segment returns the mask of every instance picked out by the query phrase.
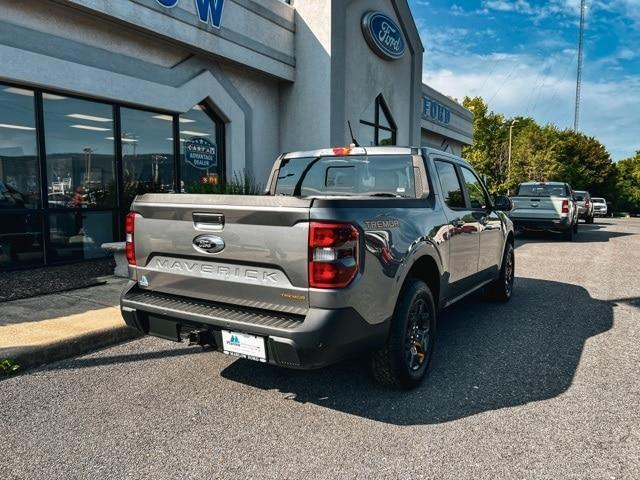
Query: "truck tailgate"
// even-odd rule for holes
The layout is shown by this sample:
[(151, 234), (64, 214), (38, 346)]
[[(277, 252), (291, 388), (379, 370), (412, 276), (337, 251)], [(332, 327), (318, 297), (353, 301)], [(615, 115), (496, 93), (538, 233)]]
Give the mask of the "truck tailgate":
[(512, 198), (513, 204), (513, 208), (509, 214), (510, 218), (545, 219), (559, 219), (567, 216), (568, 214), (562, 212), (562, 203), (565, 198), (559, 197), (555, 197), (517, 196)]
[[(289, 197), (167, 194), (148, 194), (136, 198), (131, 209), (138, 213), (135, 225), (136, 276), (141, 288), (187, 297), (255, 308), (301, 314), (309, 309), (307, 268), (310, 200)], [(222, 247), (218, 252), (209, 253)]]

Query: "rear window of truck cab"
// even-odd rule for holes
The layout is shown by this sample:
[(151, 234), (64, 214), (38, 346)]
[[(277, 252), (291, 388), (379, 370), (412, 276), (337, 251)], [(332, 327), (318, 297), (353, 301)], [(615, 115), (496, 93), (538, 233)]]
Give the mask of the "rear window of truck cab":
[(518, 189), (516, 196), (521, 197), (536, 197), (569, 196), (569, 191), (565, 185), (549, 184), (521, 184)]
[(336, 156), (283, 159), (277, 177), (275, 194), (306, 197), (329, 196), (372, 196), (406, 198), (415, 198), (416, 194), (413, 159), (410, 155), (379, 155), (377, 156)]

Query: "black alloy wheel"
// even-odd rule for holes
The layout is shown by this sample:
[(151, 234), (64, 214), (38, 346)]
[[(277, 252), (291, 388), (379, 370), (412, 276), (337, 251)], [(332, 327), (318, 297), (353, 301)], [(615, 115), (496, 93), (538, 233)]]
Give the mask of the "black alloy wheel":
[(437, 317), (433, 296), (427, 284), (417, 279), (408, 279), (402, 290), (397, 303), (394, 315), (391, 321), (389, 334), (386, 344), (380, 349), (373, 352), (371, 358), (371, 370), (375, 381), (384, 386), (400, 389), (409, 389), (417, 387), (427, 377), (434, 349)]
[(505, 247), (505, 250), (501, 267), (499, 277), (486, 287), (486, 296), (491, 300), (502, 302), (506, 302), (510, 300), (513, 294), (515, 275), (515, 251), (512, 243), (508, 242)]
[(413, 372), (420, 370), (424, 364), (427, 358), (427, 354), (430, 349), (430, 341), (431, 327), (430, 314), (424, 298), (418, 298), (413, 304), (409, 312), (409, 319), (405, 342), (405, 355), (408, 369)]

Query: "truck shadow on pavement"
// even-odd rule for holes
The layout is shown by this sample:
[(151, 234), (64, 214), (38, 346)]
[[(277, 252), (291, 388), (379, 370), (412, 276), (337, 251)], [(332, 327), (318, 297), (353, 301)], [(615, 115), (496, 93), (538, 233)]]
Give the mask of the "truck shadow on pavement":
[(579, 234), (575, 235), (572, 242), (565, 242), (560, 233), (548, 232), (525, 231), (517, 233), (516, 238), (516, 248), (528, 243), (546, 243), (557, 242), (569, 245), (572, 243), (589, 243), (608, 242), (615, 238), (633, 235), (632, 233), (622, 232), (609, 230), (605, 230), (607, 224), (585, 224), (581, 223), (579, 227)]
[(444, 311), (440, 318), (439, 333), (430, 376), (420, 388), (407, 392), (390, 391), (374, 385), (367, 374), (368, 361), (364, 358), (314, 372), (293, 371), (242, 360), (236, 361), (222, 372), (224, 378), (266, 390), (277, 390), (300, 402), (310, 403), (381, 422), (399, 425), (430, 424), (452, 421), (488, 411), (521, 405), (558, 396), (569, 388), (576, 372), (586, 340), (610, 329), (613, 323), (612, 302), (593, 299), (583, 287), (563, 283), (529, 278), (517, 278), (514, 298), (507, 305), (484, 302), (480, 295), (475, 295)]

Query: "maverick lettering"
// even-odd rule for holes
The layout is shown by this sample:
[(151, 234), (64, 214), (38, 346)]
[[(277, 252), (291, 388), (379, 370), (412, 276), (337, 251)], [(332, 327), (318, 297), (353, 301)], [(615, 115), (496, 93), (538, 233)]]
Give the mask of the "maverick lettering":
[(243, 282), (247, 281), (255, 283), (274, 284), (278, 284), (278, 273), (270, 271), (264, 271), (243, 267), (231, 266), (208, 263), (202, 263), (179, 260), (160, 258), (155, 259), (155, 268), (159, 270), (169, 271), (175, 273), (191, 274), (200, 275), (204, 277), (230, 281)]

